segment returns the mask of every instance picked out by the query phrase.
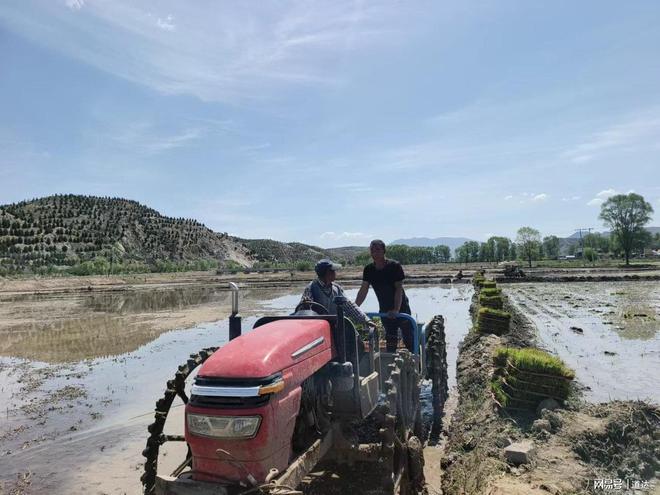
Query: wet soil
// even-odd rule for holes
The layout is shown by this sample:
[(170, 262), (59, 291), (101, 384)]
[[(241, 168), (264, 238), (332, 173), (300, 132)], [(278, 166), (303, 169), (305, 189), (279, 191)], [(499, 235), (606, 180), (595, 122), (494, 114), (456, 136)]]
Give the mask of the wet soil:
[[(147, 290), (52, 292), (41, 294), (0, 294), (0, 389), (4, 399), (0, 422), (0, 493), (105, 493), (110, 494), (139, 493), (146, 428), (153, 418), (153, 404), (161, 396), (165, 382), (187, 355), (204, 347), (222, 345), (228, 334), (229, 293), (213, 286), (178, 286), (171, 288), (153, 286)], [(455, 286), (409, 288), (408, 293), (418, 317), (427, 321), (438, 312), (448, 315), (451, 322), (447, 326), (451, 353), (469, 327), (469, 307), (472, 289), (467, 283)], [(241, 293), (241, 312), (244, 317), (244, 328), (250, 328), (259, 315), (289, 313), (299, 299), (303, 288), (299, 287), (272, 290), (246, 289)], [(182, 433), (182, 404), (176, 404), (168, 421), (169, 433)], [(166, 448), (160, 462), (164, 469), (181, 461), (182, 454)], [(363, 307), (376, 309), (375, 299), (372, 293)], [(348, 297), (355, 297), (357, 289), (348, 289)]]
[[(463, 341), (457, 364), (458, 374), (459, 403), (449, 431), (447, 454), (443, 462), (444, 473), (442, 486), (444, 494), (564, 494), (609, 493), (593, 486), (599, 480), (620, 480), (624, 487), (637, 483), (651, 487), (634, 493), (657, 493), (660, 470), (660, 452), (658, 448), (660, 425), (660, 411), (656, 405), (639, 401), (617, 401), (595, 405), (584, 402), (577, 387), (564, 408), (554, 412), (546, 411), (539, 414), (549, 427), (545, 430), (532, 426), (538, 417), (536, 413), (518, 414), (499, 410), (489, 392), (489, 382), (492, 375), (492, 352), (498, 345), (531, 346), (542, 344), (536, 326), (516, 305), (507, 307), (513, 313), (510, 333), (501, 337), (470, 332)], [(504, 446), (524, 439), (533, 440), (537, 453), (531, 463), (515, 466), (504, 461)], [(632, 490), (622, 489), (615, 493), (633, 493)]]
[(616, 399), (625, 400), (647, 399), (660, 403), (660, 382), (657, 378), (660, 374), (660, 282), (618, 282), (582, 283), (554, 284), (542, 283), (505, 286), (505, 292), (520, 312), (524, 312), (538, 330), (538, 338), (541, 345), (559, 356), (576, 372), (578, 380), (585, 386), (584, 397), (592, 402), (603, 402)]

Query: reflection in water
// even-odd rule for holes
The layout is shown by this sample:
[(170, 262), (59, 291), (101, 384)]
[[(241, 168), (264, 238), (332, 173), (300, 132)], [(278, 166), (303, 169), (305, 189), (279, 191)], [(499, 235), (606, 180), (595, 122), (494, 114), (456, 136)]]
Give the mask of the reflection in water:
[(121, 314), (183, 309), (195, 305), (225, 302), (227, 295), (227, 291), (222, 291), (216, 288), (202, 287), (194, 287), (190, 288), (177, 288), (164, 290), (119, 292), (113, 292), (94, 294), (84, 298), (84, 305), (94, 311)]
[[(220, 320), (226, 318), (230, 311), (229, 292), (215, 287), (187, 287), (173, 289), (145, 290), (67, 295), (14, 296), (1, 300), (0, 355), (49, 362), (73, 362), (91, 358), (120, 355), (132, 351), (152, 341), (165, 331), (192, 326), (199, 322)], [(248, 314), (264, 300), (282, 293), (282, 289), (276, 290), (244, 290), (241, 296), (242, 314)]]
[[(579, 381), (590, 388), (585, 394), (589, 399), (597, 402), (615, 399), (649, 399), (660, 402), (660, 349), (660, 286), (657, 282), (601, 282), (597, 283), (545, 284), (516, 284), (506, 288), (507, 294), (536, 325), (542, 344), (561, 357), (575, 370)], [(572, 332), (570, 327), (582, 329), (581, 333)]]
[(137, 321), (128, 321), (109, 315), (95, 315), (65, 320), (60, 320), (50, 323), (35, 323), (10, 327), (2, 331), (3, 338), (0, 344), (0, 355), (51, 362), (79, 361), (84, 359), (122, 354), (128, 349), (132, 350), (153, 340), (160, 333), (150, 329), (150, 325)]
[[(17, 433), (5, 447), (13, 453), (2, 458), (1, 482), (15, 480), (17, 472), (33, 472), (31, 489), (41, 493), (88, 493), (91, 485), (97, 493), (136, 493), (140, 490), (138, 457), (146, 436), (146, 427), (153, 419), (153, 405), (162, 394), (166, 382), (189, 354), (205, 347), (223, 345), (228, 336), (228, 293), (207, 291), (205, 303), (190, 303), (200, 308), (214, 308), (217, 321), (182, 330), (164, 332), (153, 325), (170, 314), (182, 313), (182, 309), (158, 308), (149, 302), (146, 312), (116, 314), (110, 308), (127, 307), (115, 302), (98, 311), (78, 295), (74, 306), (70, 299), (31, 300), (18, 310), (20, 314), (36, 307), (43, 309), (50, 308), (50, 313), (58, 318), (57, 322), (12, 326), (10, 331), (0, 328), (3, 338), (0, 342), (1, 353), (43, 359), (47, 356), (57, 360), (64, 356), (77, 359), (91, 358), (102, 355), (118, 355), (63, 365), (42, 365), (46, 373), (37, 391), (48, 399), (53, 391), (72, 384), (86, 390), (87, 397), (82, 403), (72, 402), (37, 425)], [(470, 327), (469, 307), (472, 288), (463, 284), (459, 287), (439, 287), (411, 288), (408, 292), (413, 310), (420, 320), (429, 321), (434, 314), (444, 314), (446, 322), (450, 379), (454, 381), (457, 346)], [(288, 314), (299, 300), (301, 289), (270, 291), (244, 291), (240, 300), (245, 330), (251, 328), (257, 317), (266, 314)], [(23, 424), (24, 416), (19, 410), (26, 393), (17, 392), (6, 398), (7, 419), (0, 415), (0, 432)], [(15, 377), (2, 373), (3, 366), (14, 369), (14, 361), (0, 357), (0, 387), (7, 392), (21, 389)], [(368, 311), (377, 309), (375, 298), (372, 293), (363, 306)], [(47, 440), (21, 447), (37, 435)], [(66, 306), (68, 315), (56, 313), (53, 308)], [(180, 429), (183, 421), (173, 418), (171, 427)], [(354, 299), (357, 290), (348, 290), (348, 296)], [(26, 367), (37, 368), (41, 364), (23, 363)], [(200, 301), (192, 297), (177, 300)], [(49, 313), (44, 313), (43, 320), (48, 321)]]

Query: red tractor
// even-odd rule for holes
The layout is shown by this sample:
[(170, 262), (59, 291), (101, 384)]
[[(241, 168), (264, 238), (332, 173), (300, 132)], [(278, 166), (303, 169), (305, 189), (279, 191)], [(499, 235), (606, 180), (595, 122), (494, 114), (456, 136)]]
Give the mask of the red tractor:
[[(416, 327), (414, 354), (403, 348), (391, 354), (382, 350), (377, 332), (372, 329), (362, 336), (343, 315), (342, 300), (337, 300), (338, 315), (329, 315), (324, 307), (315, 303), (304, 303), (290, 316), (264, 317), (258, 320), (251, 331), (241, 336), (241, 320), (238, 314), (238, 288), (233, 284), (229, 342), (219, 349), (206, 349), (190, 357), (167, 384), (166, 395), (156, 403), (155, 421), (149, 427), (149, 437), (143, 453), (146, 459), (142, 480), (145, 494), (170, 495), (196, 494), (301, 493), (296, 488), (320, 461), (334, 465), (368, 463), (383, 494), (415, 494), (424, 491), (423, 462), (423, 444), (426, 436), (420, 404), (420, 388), (423, 375), (431, 380), (433, 413), (431, 435), (438, 435), (447, 386), (444, 322), (441, 316), (436, 316), (425, 333), (423, 325), (413, 321)], [(158, 471), (159, 453), (164, 442), (184, 442), (188, 453), (177, 468), (165, 474)], [(177, 395), (185, 404), (185, 435), (164, 434), (165, 421)], [(185, 381), (199, 367), (192, 386)]]

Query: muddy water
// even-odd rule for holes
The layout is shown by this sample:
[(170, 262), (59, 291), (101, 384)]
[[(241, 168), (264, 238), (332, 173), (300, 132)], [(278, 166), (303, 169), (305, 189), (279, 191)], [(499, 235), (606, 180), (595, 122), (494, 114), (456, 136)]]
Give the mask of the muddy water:
[(660, 286), (659, 282), (602, 282), (598, 283), (536, 284), (516, 284), (505, 289), (510, 298), (537, 326), (542, 344), (557, 354), (576, 371), (577, 379), (587, 387), (586, 396), (590, 401), (601, 402), (616, 399), (648, 399), (660, 404)]
[[(165, 382), (187, 355), (204, 347), (222, 345), (227, 337), (228, 292), (210, 288), (191, 288), (178, 290), (62, 296), (19, 297), (0, 301), (0, 391), (3, 400), (0, 411), (0, 493), (24, 486), (26, 493), (139, 493), (146, 426), (152, 421), (154, 403), (161, 395)], [(453, 378), (458, 343), (468, 328), (471, 287), (453, 287), (409, 289), (411, 304), (419, 319), (428, 321), (435, 314), (444, 314), (447, 323), (450, 369)], [(241, 301), (245, 328), (250, 328), (259, 315), (288, 313), (298, 301), (300, 290), (245, 291)], [(173, 325), (189, 326), (195, 320), (217, 320), (182, 330), (165, 331)], [(177, 416), (184, 410), (179, 404), (168, 424), (176, 429), (183, 424)], [(371, 294), (363, 306), (368, 310), (376, 310), (375, 298)], [(162, 463), (175, 462), (174, 455), (160, 459)], [(348, 290), (348, 296), (354, 298), (357, 290)]]

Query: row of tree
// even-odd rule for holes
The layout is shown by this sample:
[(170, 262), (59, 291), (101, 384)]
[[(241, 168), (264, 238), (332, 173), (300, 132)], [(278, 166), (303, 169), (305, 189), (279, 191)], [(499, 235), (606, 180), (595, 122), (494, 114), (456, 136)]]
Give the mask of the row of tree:
[[(440, 245), (432, 247), (413, 247), (405, 245), (398, 245), (394, 244), (387, 246), (387, 254), (388, 258), (394, 259), (404, 264), (431, 264), (448, 262), (451, 258), (451, 249), (445, 245)], [(366, 251), (356, 256), (354, 263), (358, 265), (363, 265), (371, 262), (370, 252)]]
[[(660, 233), (653, 236), (644, 228), (649, 221), (654, 208), (641, 196), (634, 193), (612, 196), (601, 207), (600, 219), (611, 229), (611, 235), (605, 235), (590, 233), (568, 245), (568, 254), (583, 256), (590, 261), (607, 254), (618, 257), (623, 256), (628, 264), (631, 254), (636, 250), (641, 252), (645, 248), (660, 249)], [(518, 230), (515, 242), (506, 237), (492, 236), (486, 242), (468, 241), (456, 249), (453, 259), (460, 263), (481, 262), (497, 262), (520, 259), (527, 261), (530, 267), (533, 261), (544, 259), (559, 259), (562, 241), (555, 235), (542, 237), (539, 231), (526, 225)], [(451, 257), (448, 246), (437, 246), (432, 248), (412, 247), (394, 245), (388, 247), (388, 256), (405, 264), (439, 263), (449, 261)], [(356, 262), (368, 262), (369, 257), (367, 252), (357, 257)]]
[[(581, 249), (582, 256), (591, 261), (595, 260), (599, 254), (607, 253), (616, 256), (622, 255), (627, 265), (632, 254), (636, 251), (643, 252), (645, 248), (660, 249), (660, 234), (653, 236), (645, 227), (650, 221), (653, 210), (652, 206), (640, 195), (633, 193), (616, 195), (610, 198), (602, 204), (599, 217), (611, 231), (609, 236), (589, 233), (577, 243), (572, 244), (569, 252), (576, 253), (577, 249)], [(518, 230), (516, 241), (519, 251), (518, 256), (527, 261), (530, 267), (533, 260), (543, 257), (554, 259), (559, 255), (559, 239), (554, 236), (546, 237), (542, 239), (538, 231), (530, 227), (523, 227)]]

